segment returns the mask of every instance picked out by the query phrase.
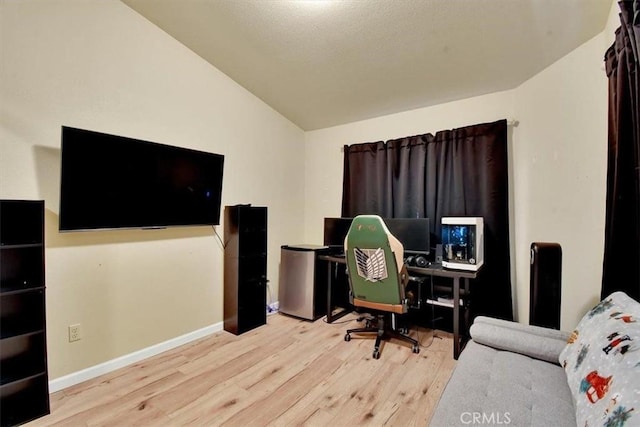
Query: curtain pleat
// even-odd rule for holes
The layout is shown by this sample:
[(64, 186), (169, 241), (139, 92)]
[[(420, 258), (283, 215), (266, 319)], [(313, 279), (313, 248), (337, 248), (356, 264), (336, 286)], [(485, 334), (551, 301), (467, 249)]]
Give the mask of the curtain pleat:
[[(405, 218), (426, 218), (425, 192), (427, 165), (425, 161), (427, 146), (433, 139), (433, 135), (428, 135), (410, 137), (387, 141), (387, 148), (391, 156), (392, 172), (392, 199), (393, 208), (392, 217)], [(407, 171), (411, 171), (412, 179), (406, 179)]]
[(366, 213), (379, 215), (383, 217), (389, 217), (393, 214), (391, 179), (389, 172), (390, 165), (388, 160), (390, 156), (383, 141), (348, 146), (344, 146), (345, 165), (343, 179), (343, 196), (342, 217), (350, 217)]

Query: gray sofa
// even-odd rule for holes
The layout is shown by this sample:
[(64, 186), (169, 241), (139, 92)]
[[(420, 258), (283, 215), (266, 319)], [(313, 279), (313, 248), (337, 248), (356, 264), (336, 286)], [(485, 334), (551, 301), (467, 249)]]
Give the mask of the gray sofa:
[(429, 426), (509, 425), (516, 426), (576, 426), (576, 417), (572, 396), (564, 369), (558, 363), (560, 353), (566, 346), (569, 333), (550, 329), (532, 326), (485, 317), (477, 317), (470, 330), (471, 339), (460, 356), (455, 369), (442, 395)]

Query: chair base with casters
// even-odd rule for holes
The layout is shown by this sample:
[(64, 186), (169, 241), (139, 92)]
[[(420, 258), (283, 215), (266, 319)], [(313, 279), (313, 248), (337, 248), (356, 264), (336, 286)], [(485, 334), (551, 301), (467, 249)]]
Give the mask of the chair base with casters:
[(419, 353), (420, 346), (416, 340), (404, 334), (400, 331), (389, 326), (389, 320), (395, 314), (387, 313), (378, 314), (376, 320), (376, 325), (372, 327), (372, 323), (370, 319), (366, 319), (365, 327), (350, 329), (346, 331), (344, 338), (345, 341), (351, 341), (351, 333), (376, 333), (376, 339), (372, 356), (375, 359), (379, 359), (380, 355), (380, 348), (382, 339), (395, 338), (412, 344), (412, 349), (413, 353)]

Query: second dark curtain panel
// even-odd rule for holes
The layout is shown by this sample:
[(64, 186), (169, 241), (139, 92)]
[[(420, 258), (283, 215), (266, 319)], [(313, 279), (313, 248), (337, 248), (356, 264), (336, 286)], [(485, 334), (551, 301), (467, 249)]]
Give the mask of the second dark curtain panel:
[(456, 129), (387, 141), (344, 146), (344, 171), (342, 217), (351, 217), (361, 214), (377, 214), (383, 217), (410, 218), (428, 217), (431, 221), (432, 236), (439, 236), (442, 216), (479, 216), (485, 219), (485, 264), (473, 286), (474, 298), (474, 315), (486, 315), (513, 320), (510, 272), (508, 205), (507, 120)]
[(614, 291), (623, 291), (636, 300), (640, 300), (640, 0), (619, 2), (621, 26), (616, 32), (615, 43), (606, 51), (605, 64), (609, 84), (608, 123), (608, 155), (607, 188), (603, 270), (601, 297), (605, 298)]

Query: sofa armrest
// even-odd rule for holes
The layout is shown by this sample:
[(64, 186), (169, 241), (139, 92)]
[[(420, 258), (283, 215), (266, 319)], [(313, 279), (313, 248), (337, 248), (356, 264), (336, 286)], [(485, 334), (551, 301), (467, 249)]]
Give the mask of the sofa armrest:
[(570, 333), (552, 329), (529, 325), (481, 316), (475, 319), (469, 333), (475, 342), (494, 348), (513, 352), (552, 363), (559, 364), (559, 355), (566, 345)]

